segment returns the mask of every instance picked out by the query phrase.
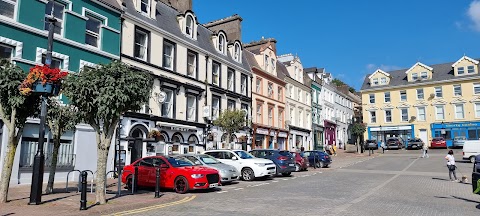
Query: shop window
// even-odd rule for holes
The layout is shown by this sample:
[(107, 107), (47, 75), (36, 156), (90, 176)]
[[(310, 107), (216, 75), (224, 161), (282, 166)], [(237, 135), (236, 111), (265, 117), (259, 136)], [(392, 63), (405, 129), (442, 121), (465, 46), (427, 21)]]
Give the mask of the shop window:
[(471, 140), (478, 140), (477, 134), (477, 130), (473, 129), (469, 129), (471, 130), (468, 130), (468, 139)]

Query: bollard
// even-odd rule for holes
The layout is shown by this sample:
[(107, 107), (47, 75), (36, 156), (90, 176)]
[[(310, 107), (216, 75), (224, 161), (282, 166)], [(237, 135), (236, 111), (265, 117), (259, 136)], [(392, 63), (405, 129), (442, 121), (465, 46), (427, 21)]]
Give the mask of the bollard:
[(160, 168), (156, 168), (156, 181), (155, 194), (155, 198), (160, 198)]
[(371, 148), (367, 151), (369, 152), (369, 156), (371, 156), (371, 153), (372, 149)]
[(314, 167), (313, 165), (314, 169), (316, 169), (316, 164), (315, 160), (316, 156), (314, 154), (313, 157), (313, 163)]
[(84, 170), (81, 174), (81, 195), (80, 206), (80, 210), (86, 210), (87, 196), (86, 198), (87, 190), (87, 176), (89, 174), (85, 171)]
[(132, 194), (138, 191), (138, 166), (135, 166), (134, 171), (134, 175), (132, 185)]

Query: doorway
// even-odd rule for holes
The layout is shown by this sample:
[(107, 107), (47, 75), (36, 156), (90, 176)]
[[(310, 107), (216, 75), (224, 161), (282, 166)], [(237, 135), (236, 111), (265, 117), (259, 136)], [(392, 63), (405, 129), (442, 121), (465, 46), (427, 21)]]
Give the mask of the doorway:
[(143, 141), (147, 134), (146, 133), (147, 129), (142, 126), (138, 125), (133, 128), (130, 133), (130, 136), (133, 140), (130, 141), (130, 159), (131, 163), (143, 157)]
[(428, 145), (429, 141), (428, 143), (428, 139), (427, 130), (425, 129), (420, 129), (420, 131), (419, 135), (420, 139), (424, 142), (425, 145)]

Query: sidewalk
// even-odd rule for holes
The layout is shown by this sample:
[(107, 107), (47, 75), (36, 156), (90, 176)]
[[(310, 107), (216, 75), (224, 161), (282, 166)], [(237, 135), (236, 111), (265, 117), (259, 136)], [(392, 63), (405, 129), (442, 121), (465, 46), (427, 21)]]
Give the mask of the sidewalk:
[[(23, 185), (10, 187), (8, 199), (9, 201), (5, 204), (0, 204), (0, 216), (7, 215), (30, 215), (41, 216), (64, 215), (103, 215), (108, 214), (151, 206), (178, 201), (192, 195), (183, 195), (177, 194), (172, 191), (162, 191), (163, 196), (159, 198), (154, 198), (154, 190), (139, 190), (137, 194), (132, 195), (124, 188), (122, 188), (122, 196), (118, 197), (115, 194), (117, 190), (116, 179), (111, 179), (108, 181), (107, 196), (107, 204), (103, 205), (95, 205), (95, 192), (90, 194), (90, 184), (88, 184), (87, 201), (87, 210), (80, 211), (80, 193), (77, 193), (77, 182), (69, 182), (69, 194), (65, 190), (65, 183), (55, 183), (54, 194), (44, 195), (42, 197), (43, 204), (39, 205), (28, 205), (30, 190), (30, 185)], [(45, 183), (43, 189), (47, 188)]]

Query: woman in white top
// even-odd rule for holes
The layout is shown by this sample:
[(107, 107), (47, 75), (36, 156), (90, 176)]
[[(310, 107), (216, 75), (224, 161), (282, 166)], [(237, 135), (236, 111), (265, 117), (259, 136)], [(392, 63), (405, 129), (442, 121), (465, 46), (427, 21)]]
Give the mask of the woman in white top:
[[(455, 160), (453, 154), (453, 150), (450, 150), (445, 158), (447, 161), (447, 166), (449, 170), (449, 177), (451, 181), (459, 181), (458, 180), (456, 176), (455, 168), (456, 168), (455, 164)], [(452, 179), (452, 173), (455, 179), (455, 180)]]

